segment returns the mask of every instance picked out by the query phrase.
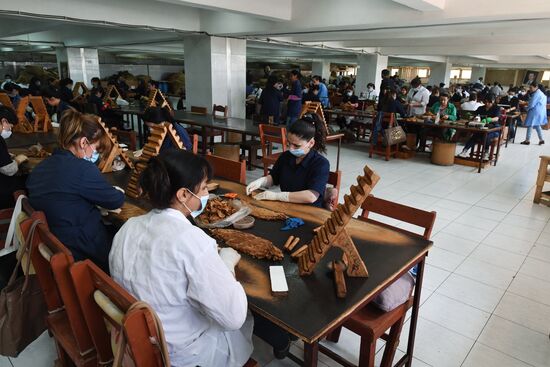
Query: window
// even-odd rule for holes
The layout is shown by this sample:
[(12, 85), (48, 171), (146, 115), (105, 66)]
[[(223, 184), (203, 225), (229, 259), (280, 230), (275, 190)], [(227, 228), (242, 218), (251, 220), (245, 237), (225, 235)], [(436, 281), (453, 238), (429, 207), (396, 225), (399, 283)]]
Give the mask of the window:
[(461, 72), (461, 79), (471, 79), (472, 70), (470, 69), (462, 69)]
[(399, 68), (392, 68), (391, 71), (391, 76), (393, 76), (397, 74), (399, 74)]
[(417, 71), (418, 76), (421, 78), (427, 78), (428, 76), (428, 69), (424, 68), (419, 68)]
[(549, 81), (550, 79), (550, 71), (544, 71), (542, 78), (542, 81)]
[(460, 78), (460, 76), (461, 70), (459, 69), (452, 69), (450, 73), (450, 77), (451, 79), (455, 79), (456, 77), (456, 79)]

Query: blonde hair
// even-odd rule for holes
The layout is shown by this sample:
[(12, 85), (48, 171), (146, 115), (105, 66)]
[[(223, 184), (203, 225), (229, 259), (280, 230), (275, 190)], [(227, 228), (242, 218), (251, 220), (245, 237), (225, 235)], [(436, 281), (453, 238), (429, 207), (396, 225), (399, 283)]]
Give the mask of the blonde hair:
[(97, 116), (89, 114), (84, 114), (74, 110), (68, 110), (63, 113), (60, 122), (60, 129), (58, 139), (59, 146), (66, 150), (75, 145), (81, 138), (85, 137), (90, 144), (100, 142), (98, 149), (101, 151), (107, 148), (107, 140), (105, 135), (99, 124), (99, 119)]

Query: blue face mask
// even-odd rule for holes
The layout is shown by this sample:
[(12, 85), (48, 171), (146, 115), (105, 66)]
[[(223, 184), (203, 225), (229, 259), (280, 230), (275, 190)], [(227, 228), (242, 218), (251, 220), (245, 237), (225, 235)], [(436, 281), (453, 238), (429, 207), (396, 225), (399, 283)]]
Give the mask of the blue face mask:
[(98, 160), (100, 155), (97, 151), (93, 151), (91, 157), (84, 157), (85, 160), (90, 162), (92, 163), (96, 163)]
[(183, 204), (190, 212), (190, 215), (194, 218), (195, 218), (201, 214), (204, 210), (206, 206), (209, 199), (209, 195), (202, 196), (200, 197), (193, 193), (192, 191), (188, 190), (190, 193), (198, 199), (199, 199), (201, 203), (201, 207), (198, 209), (194, 211), (190, 211), (190, 209), (184, 204)]
[(291, 149), (289, 150), (291, 154), (298, 158), (304, 156), (306, 154), (303, 149), (299, 148), (301, 149), (297, 149), (293, 150)]

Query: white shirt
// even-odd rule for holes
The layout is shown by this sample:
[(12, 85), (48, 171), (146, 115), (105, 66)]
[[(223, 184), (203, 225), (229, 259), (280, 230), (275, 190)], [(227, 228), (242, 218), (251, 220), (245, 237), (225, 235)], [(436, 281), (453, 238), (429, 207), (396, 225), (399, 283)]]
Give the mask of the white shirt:
[(370, 100), (375, 101), (378, 99), (378, 92), (375, 90), (369, 91), (367, 90), (364, 95), (366, 100)]
[(410, 107), (410, 115), (423, 115), (426, 111), (426, 107), (429, 101), (430, 93), (424, 86), (420, 86), (417, 92), (413, 89), (410, 90), (407, 96), (407, 100), (410, 102), (420, 103), (421, 106)]
[(462, 110), (467, 111), (476, 111), (479, 107), (483, 105), (483, 104), (476, 101), (469, 101), (462, 103), (461, 108)]
[(145, 215), (129, 219), (115, 235), (109, 257), (109, 263), (112, 277), (135, 297), (150, 304), (162, 321), (169, 349), (172, 366), (235, 366), (244, 364), (252, 352), (251, 327), (249, 336), (242, 335), (239, 331), (247, 317), (247, 300), (243, 287), (235, 279), (218, 255), (216, 241), (190, 222), (181, 212), (173, 209), (153, 210)]

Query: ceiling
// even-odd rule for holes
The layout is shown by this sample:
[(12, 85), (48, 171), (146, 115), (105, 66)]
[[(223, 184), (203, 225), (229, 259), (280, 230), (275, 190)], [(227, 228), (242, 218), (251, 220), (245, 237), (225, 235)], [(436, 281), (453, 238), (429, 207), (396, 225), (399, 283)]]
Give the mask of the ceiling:
[(247, 59), (251, 61), (284, 62), (324, 61), (353, 64), (360, 53), (377, 53), (390, 56), (390, 65), (431, 64), (445, 62), (465, 66), (473, 65), (499, 67), (550, 67), (550, 2), (543, 0), (483, 0), (348, 0), (344, 2), (333, 0), (281, 0), (276, 6), (269, 0), (219, 2), (214, 0), (182, 1), (178, 0), (119, 0), (115, 2), (104, 0), (51, 0), (38, 6), (34, 0), (19, 0), (15, 2), (3, 1), (0, 19), (0, 54), (1, 60), (55, 60), (55, 49), (59, 47), (98, 48), (101, 62), (128, 62), (140, 60), (162, 63), (178, 63), (184, 59), (183, 40), (185, 36), (198, 33), (247, 39)]

